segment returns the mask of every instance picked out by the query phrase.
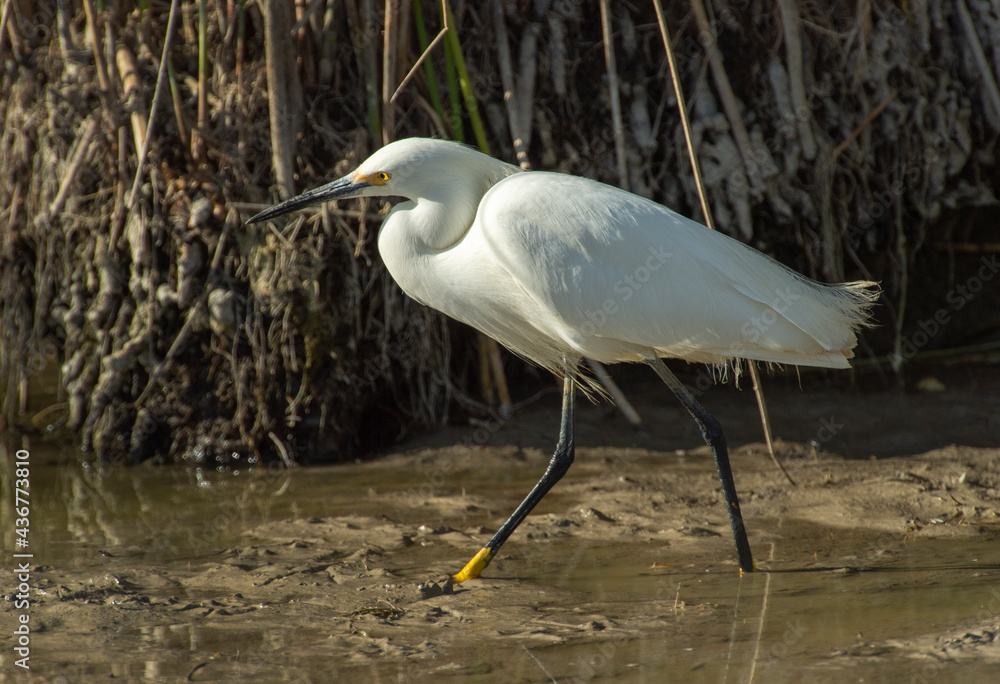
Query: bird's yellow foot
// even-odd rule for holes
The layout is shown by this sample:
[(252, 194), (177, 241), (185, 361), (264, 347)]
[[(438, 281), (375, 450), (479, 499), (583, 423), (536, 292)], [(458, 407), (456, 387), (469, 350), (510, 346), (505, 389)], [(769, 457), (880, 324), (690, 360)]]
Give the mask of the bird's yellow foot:
[(493, 556), (493, 551), (488, 547), (483, 547), (465, 566), (462, 570), (451, 577), (452, 581), (456, 584), (459, 584), (469, 580), (478, 578), (482, 572), (489, 564)]

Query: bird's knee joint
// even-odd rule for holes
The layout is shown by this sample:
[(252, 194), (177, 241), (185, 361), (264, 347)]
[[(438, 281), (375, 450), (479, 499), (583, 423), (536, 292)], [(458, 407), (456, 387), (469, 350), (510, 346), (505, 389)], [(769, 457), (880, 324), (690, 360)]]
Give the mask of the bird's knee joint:
[(705, 441), (711, 445), (726, 447), (725, 437), (721, 426), (717, 421), (711, 420), (702, 424), (702, 433)]
[(548, 469), (558, 471), (561, 473), (565, 473), (575, 460), (575, 448), (571, 445), (567, 447), (560, 445), (555, 452), (552, 457), (549, 464)]

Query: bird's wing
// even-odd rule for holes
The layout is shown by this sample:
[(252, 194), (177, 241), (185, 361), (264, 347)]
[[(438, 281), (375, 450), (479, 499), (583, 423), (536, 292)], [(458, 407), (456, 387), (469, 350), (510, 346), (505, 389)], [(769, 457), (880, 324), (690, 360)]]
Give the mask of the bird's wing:
[(506, 270), (524, 293), (551, 318), (536, 325), (555, 329), (579, 354), (603, 361), (634, 360), (651, 348), (661, 355), (718, 363), (734, 357), (812, 365), (844, 366), (855, 343), (854, 329), (864, 321), (868, 299), (859, 288), (821, 285), (807, 279), (748, 246), (679, 215), (655, 203), (598, 182), (562, 174), (535, 172), (511, 176), (498, 183), (484, 196), (475, 224), (493, 259)]

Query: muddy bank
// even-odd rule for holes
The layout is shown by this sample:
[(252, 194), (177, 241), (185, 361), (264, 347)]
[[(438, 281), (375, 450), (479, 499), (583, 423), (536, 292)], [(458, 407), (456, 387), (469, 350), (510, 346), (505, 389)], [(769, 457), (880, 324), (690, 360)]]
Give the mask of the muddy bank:
[[(760, 573), (740, 577), (710, 455), (655, 384), (635, 389), (648, 429), (635, 432), (605, 406), (580, 406), (577, 463), (515, 535), (482, 577), (442, 596), (421, 587), (458, 569), (508, 514), (544, 468), (559, 415), (555, 393), (503, 424), (462, 426), (426, 436), (375, 462), (277, 472), (176, 474), (114, 470), (63, 475), (58, 486), (78, 492), (67, 517), (72, 534), (53, 532), (32, 571), (36, 674), (176, 681), (261, 680), (324, 681), (334, 674), (355, 681), (462, 681), (664, 681), (787, 681), (904, 680), (982, 681), (1000, 665), (1000, 449), (973, 445), (996, 438), (996, 392), (971, 394), (959, 372), (945, 393), (857, 395), (774, 386), (768, 395), (782, 436), (778, 454), (799, 485), (792, 488), (774, 471), (759, 442), (744, 439), (755, 430), (752, 394), (720, 388), (705, 395), (727, 427), (745, 516)], [(945, 424), (965, 432), (967, 444), (939, 446)], [(486, 429), (483, 446), (466, 438)], [(7, 569), (0, 579), (6, 591), (13, 581)], [(977, 369), (978, 380), (991, 378), (992, 369)], [(835, 431), (822, 443), (817, 430)], [(895, 434), (899, 453), (886, 446)]]

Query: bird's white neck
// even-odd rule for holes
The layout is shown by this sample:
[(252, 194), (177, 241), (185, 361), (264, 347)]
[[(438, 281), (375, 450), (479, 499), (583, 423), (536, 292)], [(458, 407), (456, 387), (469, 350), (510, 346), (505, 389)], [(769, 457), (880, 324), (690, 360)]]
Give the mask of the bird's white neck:
[(437, 273), (436, 260), (444, 251), (460, 242), (467, 233), (474, 220), (479, 197), (474, 206), (465, 206), (461, 203), (448, 205), (432, 198), (424, 197), (417, 200), (407, 200), (396, 205), (383, 222), (378, 235), (378, 248), (383, 261), (395, 281), (407, 294), (423, 303), (430, 301), (431, 291), (440, 286), (435, 277)]
[(462, 241), (474, 224), (481, 201), (489, 189), (500, 180), (521, 170), (516, 167), (470, 150), (462, 164), (443, 169), (427, 171), (426, 183), (416, 184), (410, 198), (394, 207), (382, 224), (378, 239), (379, 251), (390, 273), (403, 290), (418, 300), (425, 301), (421, 289), (434, 287), (436, 258)]
[[(473, 224), (482, 194), (469, 201), (439, 199), (432, 196), (401, 202), (394, 207), (382, 224), (379, 237), (380, 251), (388, 246), (390, 242), (408, 244), (412, 250), (423, 252), (439, 252), (452, 246), (463, 238)], [(466, 195), (463, 191), (455, 195)]]

